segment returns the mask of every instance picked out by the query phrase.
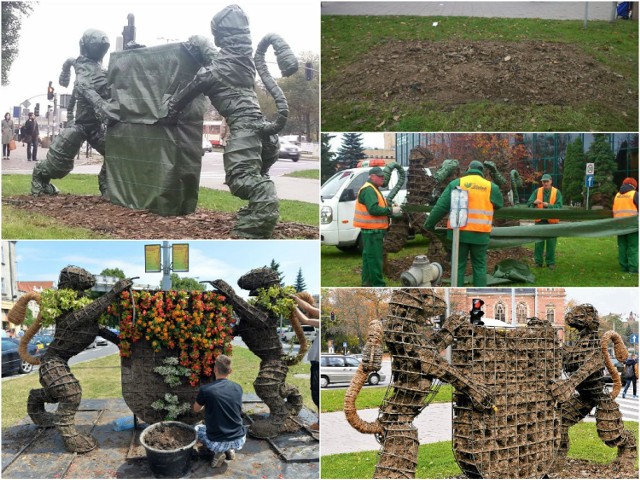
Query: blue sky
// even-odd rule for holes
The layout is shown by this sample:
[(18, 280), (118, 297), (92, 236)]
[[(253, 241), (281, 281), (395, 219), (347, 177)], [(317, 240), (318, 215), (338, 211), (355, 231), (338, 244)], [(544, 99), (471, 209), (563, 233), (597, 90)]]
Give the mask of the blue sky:
[[(246, 241), (212, 240), (208, 241), (182, 241), (174, 243), (190, 243), (190, 272), (177, 275), (205, 280), (223, 279), (235, 288), (239, 277), (250, 270), (270, 264), (273, 258), (278, 262), (286, 285), (293, 285), (300, 267), (308, 290), (311, 294), (319, 294), (320, 276), (320, 255), (317, 241), (293, 240), (273, 240)], [(96, 275), (106, 268), (121, 268), (128, 277), (141, 277), (136, 283), (160, 285), (162, 273), (144, 273), (144, 245), (163, 243), (159, 241), (79, 241), (17, 241), (16, 246), (18, 281), (57, 281), (59, 270), (70, 264), (82, 267)]]

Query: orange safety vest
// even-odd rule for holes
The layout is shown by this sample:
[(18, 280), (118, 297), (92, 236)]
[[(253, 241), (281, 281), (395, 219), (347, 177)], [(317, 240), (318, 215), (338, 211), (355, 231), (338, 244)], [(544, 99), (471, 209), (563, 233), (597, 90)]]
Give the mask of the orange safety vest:
[(381, 207), (387, 207), (388, 205), (386, 200), (377, 188), (369, 182), (366, 182), (361, 188), (358, 193), (355, 205), (355, 211), (353, 225), (354, 227), (358, 227), (364, 229), (388, 229), (389, 225), (389, 220), (388, 216), (374, 216), (369, 213), (365, 205), (360, 202), (359, 199), (360, 192), (365, 188), (373, 188), (378, 198), (378, 205)]
[(623, 194), (617, 192), (613, 205), (613, 217), (615, 218), (633, 216), (638, 216), (638, 207), (634, 204), (633, 199), (635, 194), (635, 190), (631, 190)]
[[(478, 175), (468, 175), (460, 179), (460, 188), (469, 192), (468, 203), (468, 211), (467, 224), (463, 227), (459, 231), (466, 231), (487, 233), (491, 233), (494, 208), (490, 200), (491, 190), (491, 182)], [(448, 228), (451, 228), (448, 221)]]
[[(551, 187), (551, 191), (550, 198), (548, 203), (551, 205), (555, 205), (557, 194), (557, 190), (555, 187)], [(539, 187), (537, 190), (536, 200), (543, 201), (543, 187)], [(549, 224), (554, 224), (559, 223), (559, 219), (547, 219)], [(542, 204), (538, 204), (536, 208), (544, 208)], [(541, 222), (541, 219), (535, 219), (535, 223)]]

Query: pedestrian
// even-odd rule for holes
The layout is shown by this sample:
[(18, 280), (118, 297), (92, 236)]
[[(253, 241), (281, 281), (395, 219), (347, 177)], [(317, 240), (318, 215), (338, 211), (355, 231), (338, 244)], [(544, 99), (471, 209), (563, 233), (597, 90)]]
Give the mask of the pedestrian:
[[(459, 188), (468, 192), (468, 215), (467, 224), (460, 229), (460, 238), (458, 258), (457, 286), (464, 286), (464, 275), (466, 268), (467, 257), (470, 256), (471, 260), (473, 277), (473, 286), (480, 287), (487, 285), (487, 252), (492, 228), (493, 214), (495, 210), (503, 207), (504, 200), (499, 188), (495, 183), (485, 179), (483, 174), (484, 166), (479, 160), (473, 160), (469, 165), (467, 172), (460, 178), (450, 182), (436, 203), (424, 224), (425, 229), (434, 231), (437, 223), (448, 214), (451, 208), (451, 194), (454, 189)], [(448, 225), (449, 230), (447, 234), (449, 239), (453, 238), (451, 226)]]
[(39, 126), (33, 112), (29, 112), (28, 118), (23, 127), (23, 142), (27, 142), (27, 161), (37, 161), (37, 155), (39, 136)]
[[(638, 182), (633, 178), (627, 177), (623, 181), (618, 193), (616, 194), (613, 205), (613, 217), (616, 218), (632, 216), (638, 216)], [(637, 231), (632, 233), (617, 236), (618, 252), (618, 259), (622, 272), (638, 273), (638, 244), (639, 236)]]
[(398, 206), (389, 207), (385, 198), (379, 189), (383, 184), (385, 179), (382, 167), (374, 167), (369, 170), (369, 179), (359, 190), (356, 201), (353, 226), (361, 229), (363, 247), (362, 257), (361, 286), (382, 287), (386, 286), (383, 274), (383, 263), (384, 259), (383, 242), (385, 234), (389, 227), (389, 216), (401, 212)]
[(7, 112), (4, 117), (1, 123), (2, 142), (3, 150), (3, 160), (9, 160), (11, 148), (10, 147), (11, 142), (15, 140), (13, 139), (14, 133), (14, 125), (13, 121), (9, 112)]
[[(541, 178), (542, 186), (533, 191), (528, 201), (528, 206), (541, 209), (557, 209), (562, 208), (562, 194), (558, 189), (552, 186), (552, 177), (548, 174), (544, 174)], [(555, 270), (555, 254), (557, 241), (557, 237), (553, 237), (536, 243), (534, 249), (534, 260), (537, 267), (543, 267), (543, 258), (549, 269)], [(538, 219), (534, 221), (538, 225), (555, 224), (559, 223), (559, 219)]]
[(624, 365), (625, 386), (621, 397), (625, 399), (628, 388), (632, 383), (633, 399), (637, 398), (637, 388), (638, 368), (638, 364), (635, 354), (631, 354), (631, 358), (627, 359)]
[(205, 425), (200, 424), (195, 426), (198, 440), (210, 451), (214, 454), (211, 467), (216, 468), (223, 466), (226, 460), (235, 460), (235, 450), (241, 450), (246, 440), (246, 431), (242, 418), (242, 387), (227, 378), (232, 373), (230, 357), (220, 353), (216, 360), (213, 369), (216, 380), (200, 388), (192, 410), (197, 413), (205, 409)]

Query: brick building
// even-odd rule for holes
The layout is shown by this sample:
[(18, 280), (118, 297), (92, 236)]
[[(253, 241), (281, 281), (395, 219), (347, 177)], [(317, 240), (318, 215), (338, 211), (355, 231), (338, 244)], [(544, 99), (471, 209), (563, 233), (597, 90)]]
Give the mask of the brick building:
[[(452, 288), (449, 293), (450, 313), (463, 312), (468, 313), (471, 308), (472, 298), (480, 298), (485, 302), (483, 309), (486, 317), (498, 319), (511, 324), (514, 314), (518, 325), (526, 324), (526, 318), (536, 317), (548, 320), (557, 327), (564, 327), (564, 321), (566, 292), (564, 288), (548, 287), (544, 288), (466, 288)], [(515, 293), (512, 299), (512, 289)]]

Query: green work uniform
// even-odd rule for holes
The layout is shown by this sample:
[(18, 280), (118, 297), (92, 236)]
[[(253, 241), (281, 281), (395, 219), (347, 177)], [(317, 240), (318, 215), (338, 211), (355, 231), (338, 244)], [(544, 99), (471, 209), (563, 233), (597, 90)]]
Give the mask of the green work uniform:
[[(491, 233), (460, 230), (460, 238), (458, 260), (458, 275), (457, 286), (464, 287), (464, 273), (466, 269), (467, 258), (470, 254), (473, 274), (473, 286), (479, 287), (486, 286), (487, 265), (486, 260), (487, 252)], [(449, 213), (451, 206), (451, 192), (460, 185), (460, 178), (450, 182), (436, 203), (424, 224), (424, 228), (428, 230), (434, 230), (437, 223)], [(491, 182), (490, 201), (493, 206), (494, 210), (502, 208), (504, 200), (499, 188), (495, 183)], [(475, 169), (470, 169), (463, 175), (478, 175), (484, 178), (482, 171)], [(452, 240), (453, 234), (451, 228), (446, 235)]]
[[(556, 236), (539, 242), (536, 242), (534, 248), (534, 260), (537, 266), (543, 266), (543, 257), (547, 266), (555, 265), (555, 255), (557, 240)], [(559, 189), (556, 189), (556, 200), (554, 204), (542, 208), (547, 209), (558, 209), (562, 208), (562, 195)], [(537, 197), (537, 189), (535, 189), (526, 204), (530, 207), (538, 208), (533, 203)], [(551, 189), (549, 190), (543, 190), (543, 202), (549, 203), (551, 193)], [(539, 225), (550, 224), (547, 219), (541, 219), (537, 224)]]
[[(617, 236), (618, 254), (618, 259), (622, 272), (638, 273), (638, 245), (639, 237), (638, 232), (636, 232)], [(619, 192), (623, 194), (633, 189), (630, 185), (623, 184)], [(638, 192), (636, 191), (633, 196), (633, 200), (636, 210), (638, 209)]]
[[(361, 282), (362, 286), (379, 287), (384, 287), (386, 284), (383, 275), (383, 265), (384, 255), (383, 242), (386, 229), (361, 229), (361, 233), (363, 241)], [(368, 213), (373, 216), (387, 216), (391, 215), (391, 207), (380, 207), (378, 204), (378, 197), (373, 188), (362, 188), (358, 196), (359, 202), (366, 206)]]

